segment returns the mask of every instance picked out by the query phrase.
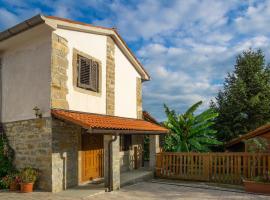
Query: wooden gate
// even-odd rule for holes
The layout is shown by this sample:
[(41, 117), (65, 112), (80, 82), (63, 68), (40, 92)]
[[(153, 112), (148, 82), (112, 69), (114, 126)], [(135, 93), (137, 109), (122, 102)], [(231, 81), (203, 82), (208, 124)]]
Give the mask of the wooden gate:
[(97, 178), (103, 177), (104, 161), (103, 157), (104, 157), (103, 139), (103, 135), (96, 135), (85, 133), (83, 134), (82, 135), (82, 141), (81, 162), (81, 172), (82, 177), (81, 178), (82, 182), (88, 181)]

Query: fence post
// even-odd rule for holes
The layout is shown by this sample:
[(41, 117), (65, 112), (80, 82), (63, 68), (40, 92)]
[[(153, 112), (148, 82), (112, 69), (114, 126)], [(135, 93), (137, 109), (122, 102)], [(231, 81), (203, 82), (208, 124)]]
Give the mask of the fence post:
[(162, 176), (161, 175), (161, 172), (162, 168), (161, 170), (162, 165), (161, 162), (162, 164), (162, 153), (157, 153), (156, 156), (156, 168), (155, 173), (157, 174), (154, 174), (158, 177)]

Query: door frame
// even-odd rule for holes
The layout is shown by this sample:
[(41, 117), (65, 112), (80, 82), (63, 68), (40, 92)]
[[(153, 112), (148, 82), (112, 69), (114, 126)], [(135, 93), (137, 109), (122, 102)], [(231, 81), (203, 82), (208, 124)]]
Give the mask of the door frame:
[[(89, 182), (91, 180), (87, 181), (84, 181), (82, 175), (83, 177), (83, 172), (82, 170), (84, 158), (83, 159), (84, 154), (83, 156), (82, 138), (82, 134), (90, 134), (92, 133), (87, 133), (87, 130), (83, 129), (82, 130), (79, 138), (78, 145), (79, 143), (78, 156), (78, 183), (81, 184)], [(103, 146), (103, 155), (101, 161), (102, 159), (103, 168), (102, 166), (101, 172), (103, 175), (104, 178), (104, 164), (105, 166), (104, 159), (104, 136), (99, 134), (97, 134), (98, 135), (102, 136)], [(92, 134), (95, 135), (97, 135), (96, 134)]]

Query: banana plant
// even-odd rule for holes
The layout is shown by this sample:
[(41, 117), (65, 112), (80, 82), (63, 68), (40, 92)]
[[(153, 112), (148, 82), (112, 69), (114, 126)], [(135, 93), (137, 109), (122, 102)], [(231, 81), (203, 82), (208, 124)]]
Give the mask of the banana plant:
[(211, 146), (219, 145), (223, 144), (216, 139), (216, 133), (218, 132), (211, 128), (214, 123), (213, 120), (219, 115), (213, 109), (209, 109), (197, 115), (193, 114), (203, 102), (201, 100), (190, 107), (186, 112), (182, 114), (178, 114), (173, 110), (164, 104), (165, 112), (167, 119), (163, 124), (171, 131), (165, 138), (165, 142), (164, 147), (165, 151), (178, 152), (209, 152)]

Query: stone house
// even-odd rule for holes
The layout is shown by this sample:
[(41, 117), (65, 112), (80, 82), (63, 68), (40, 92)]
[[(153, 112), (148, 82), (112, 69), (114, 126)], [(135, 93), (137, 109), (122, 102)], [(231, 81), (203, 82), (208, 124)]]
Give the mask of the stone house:
[(268, 146), (266, 153), (270, 153), (270, 124), (266, 124), (254, 130), (247, 133), (248, 134), (241, 135), (241, 136), (230, 141), (226, 144), (225, 143), (225, 147), (227, 151), (236, 152), (247, 152), (250, 144), (247, 141), (254, 138), (263, 138)]
[(143, 158), (144, 138), (147, 134), (150, 139), (149, 152), (149, 169), (155, 169), (155, 155), (159, 148), (158, 135), (167, 133), (167, 129), (152, 121), (144, 119), (142, 113), (142, 82), (151, 80), (148, 74), (115, 29), (100, 27), (55, 17), (38, 15), (0, 33), (1, 84), (0, 91), (0, 102), (1, 122), (9, 142), (15, 153), (15, 164), (18, 169), (28, 166), (36, 167), (42, 172), (37, 185), (42, 190), (57, 192), (95, 179), (104, 177), (105, 186), (111, 189), (120, 189), (120, 177), (123, 172), (135, 170), (144, 166)]

